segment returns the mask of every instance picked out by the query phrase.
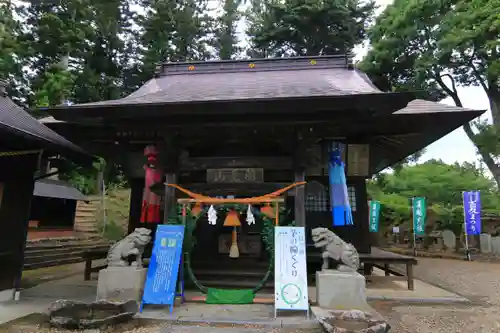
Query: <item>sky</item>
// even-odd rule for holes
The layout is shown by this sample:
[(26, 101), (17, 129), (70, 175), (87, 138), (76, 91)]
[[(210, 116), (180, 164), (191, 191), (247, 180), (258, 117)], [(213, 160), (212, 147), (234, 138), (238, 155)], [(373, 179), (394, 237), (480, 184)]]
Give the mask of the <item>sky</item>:
[[(420, 161), (423, 162), (430, 159), (440, 159), (449, 164), (456, 162), (462, 163), (463, 162), (479, 163), (475, 148), (461, 127), (437, 141), (427, 147), (425, 152)], [(457, 87), (458, 92), (464, 107), (472, 109), (489, 110), (489, 103), (485, 93), (480, 87)], [(368, 45), (360, 45), (354, 49), (356, 60), (361, 60), (368, 51)], [(237, 27), (237, 33), (240, 37), (240, 45), (244, 46), (246, 42), (243, 38), (246, 25), (245, 21), (241, 20)], [(393, 0), (375, 0), (378, 7), (376, 14), (380, 14)], [(452, 98), (446, 98), (440, 102), (444, 104), (454, 105)], [(491, 114), (488, 112), (481, 117), (491, 120)], [(217, 0), (211, 3), (214, 9), (218, 7)]]
[[(425, 153), (422, 157), (421, 161), (432, 159), (440, 159), (449, 164), (456, 162), (463, 163), (464, 161), (478, 163), (478, 158), (476, 154), (476, 149), (466, 135), (461, 127), (437, 141), (427, 147)], [(482, 88), (478, 87), (458, 87), (459, 96), (462, 101), (464, 107), (472, 109), (488, 110), (481, 118), (488, 119), (491, 121), (491, 113), (489, 112), (489, 103), (486, 95)], [(362, 59), (368, 50), (368, 46), (364, 45), (355, 48), (356, 59)], [(388, 5), (392, 3), (392, 0), (375, 0), (378, 6), (377, 15)], [(452, 98), (447, 98), (440, 102), (444, 104), (454, 105)]]

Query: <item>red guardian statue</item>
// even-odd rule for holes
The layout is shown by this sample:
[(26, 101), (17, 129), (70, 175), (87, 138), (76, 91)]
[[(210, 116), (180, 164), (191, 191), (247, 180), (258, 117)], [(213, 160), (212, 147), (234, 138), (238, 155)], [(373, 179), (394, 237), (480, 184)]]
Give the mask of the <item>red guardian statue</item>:
[(141, 216), (140, 223), (161, 223), (160, 208), (161, 197), (151, 191), (150, 187), (156, 183), (161, 183), (163, 176), (162, 172), (160, 169), (158, 161), (158, 152), (155, 146), (151, 145), (144, 148), (144, 155), (147, 159), (147, 163), (144, 165), (145, 175), (145, 187), (143, 193)]

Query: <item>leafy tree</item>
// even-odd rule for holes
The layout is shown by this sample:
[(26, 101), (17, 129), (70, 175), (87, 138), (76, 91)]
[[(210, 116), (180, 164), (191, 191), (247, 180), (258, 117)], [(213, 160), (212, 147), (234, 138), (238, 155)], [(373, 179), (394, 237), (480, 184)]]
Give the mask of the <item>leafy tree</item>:
[(379, 88), (386, 91), (399, 91), (420, 90), (426, 92), (420, 97), (437, 101), (447, 96), (451, 97), (457, 106), (463, 106), (455, 85), (477, 85), (482, 87), (489, 98), (493, 117), (493, 126), (482, 123), (476, 123), (476, 131), (469, 123), (463, 126), (464, 131), (475, 144), (482, 159), (492, 173), (498, 185), (500, 185), (500, 167), (496, 161), (500, 154), (499, 136), (500, 116), (498, 109), (500, 101), (500, 61), (498, 55), (500, 51), (500, 21), (496, 10), (500, 5), (500, 0), (439, 0), (417, 1), (396, 0), (377, 18), (375, 26), (370, 32), (371, 50), (359, 67), (366, 72)]
[(210, 35), (213, 31), (213, 18), (208, 15), (207, 10), (208, 0), (164, 1), (156, 1), (144, 0), (140, 2), (145, 14), (139, 15), (138, 21), (142, 28), (139, 37), (142, 51), (141, 57), (142, 67), (140, 75), (142, 80), (146, 80), (152, 77), (157, 65), (167, 61), (207, 60), (210, 56), (208, 48), (210, 41)]
[(259, 51), (265, 50), (270, 52), (265, 56), (299, 56), (332, 54), (349, 52), (366, 37), (366, 28), (372, 17), (374, 9), (374, 1), (366, 1), (352, 0), (348, 1), (330, 0), (264, 0), (260, 1), (254, 0), (251, 7), (253, 11), (249, 17), (249, 26), (247, 33), (251, 40), (252, 49)]
[(21, 31), (20, 23), (13, 17), (17, 8), (12, 1), (0, 1), (0, 79), (7, 81), (10, 85), (8, 91), (10, 97), (17, 102), (21, 104), (24, 102), (24, 92), (25, 77), (22, 68), (23, 66), (21, 61), (23, 50), (20, 46), (18, 41), (18, 37)]
[(495, 183), (484, 175), (482, 170), (469, 163), (449, 165), (437, 160), (431, 160), (421, 164), (403, 167), (398, 173), (383, 174), (368, 183), (368, 192), (370, 197), (381, 202), (383, 208), (382, 215), (384, 220), (397, 225), (411, 220), (410, 198), (420, 196), (425, 197), (428, 205), (438, 218), (438, 222), (443, 226), (451, 228), (460, 228), (463, 222), (462, 191), (477, 190), (481, 191), (482, 212), (498, 214), (500, 210), (500, 201)]
[(236, 25), (241, 17), (241, 12), (238, 10), (242, 0), (224, 0), (222, 5), (223, 13), (216, 19), (215, 37), (214, 44), (218, 58), (224, 60), (230, 59), (236, 55), (240, 51), (240, 47), (238, 47), (238, 40), (236, 36)]

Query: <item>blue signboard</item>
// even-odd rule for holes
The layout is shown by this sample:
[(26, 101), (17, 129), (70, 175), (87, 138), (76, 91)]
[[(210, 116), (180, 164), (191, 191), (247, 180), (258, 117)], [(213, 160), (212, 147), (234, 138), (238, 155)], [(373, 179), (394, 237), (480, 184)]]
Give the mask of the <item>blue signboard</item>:
[(476, 235), (481, 234), (481, 208), (480, 191), (470, 191), (468, 192), (463, 192), (464, 221), (465, 225), (465, 229), (466, 235)]
[(181, 263), (182, 247), (185, 229), (183, 225), (158, 225), (156, 232), (155, 241), (151, 258), (148, 269), (141, 308), (142, 310), (142, 304), (170, 305), (170, 312), (172, 312), (177, 292), (177, 280)]

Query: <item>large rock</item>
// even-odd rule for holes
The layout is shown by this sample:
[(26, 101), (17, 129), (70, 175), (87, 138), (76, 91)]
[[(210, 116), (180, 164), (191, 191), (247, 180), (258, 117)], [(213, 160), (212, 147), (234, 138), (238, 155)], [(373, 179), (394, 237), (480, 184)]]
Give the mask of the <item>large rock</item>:
[(316, 318), (326, 331), (330, 333), (387, 333), (390, 329), (390, 325), (382, 318), (375, 314), (358, 310), (351, 310), (339, 311), (322, 309), (317, 307), (312, 307), (312, 310)]
[(115, 302), (124, 302), (132, 300), (138, 303), (141, 302), (147, 271), (145, 268), (129, 267), (109, 267), (99, 272), (97, 294), (97, 300), (105, 300)]
[(346, 272), (334, 270), (324, 270), (316, 273), (316, 297), (318, 306), (325, 309), (338, 310), (356, 309), (360, 310), (364, 310), (368, 308), (368, 305), (366, 301), (366, 281), (364, 276), (356, 272)]
[(95, 329), (119, 324), (132, 319), (137, 312), (138, 309), (136, 301), (122, 302), (116, 302), (100, 301), (89, 304), (75, 301), (65, 300), (58, 300), (51, 305), (48, 310), (50, 319), (50, 323), (53, 327), (68, 329)]

